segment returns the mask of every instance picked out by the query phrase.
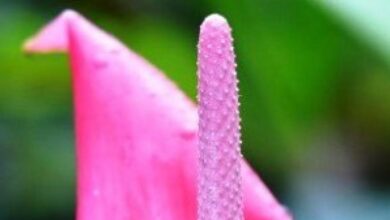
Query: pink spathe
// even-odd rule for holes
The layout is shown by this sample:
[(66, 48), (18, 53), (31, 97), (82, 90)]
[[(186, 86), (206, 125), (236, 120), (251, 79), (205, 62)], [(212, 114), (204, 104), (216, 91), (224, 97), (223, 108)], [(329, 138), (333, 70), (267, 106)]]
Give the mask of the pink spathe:
[(227, 22), (222, 16), (215, 14), (207, 17), (201, 26), (198, 47), (198, 78), (199, 124), (198, 129), (199, 140), (198, 144), (200, 157), (199, 162), (198, 201), (199, 201), (198, 212), (198, 220), (223, 220), (230, 219), (239, 220), (243, 219), (242, 184), (241, 168), (240, 129), (240, 124), (237, 80), (235, 66), (236, 66), (231, 33), (231, 30)]
[[(195, 220), (197, 216), (197, 111), (195, 105), (168, 79), (156, 68), (127, 48), (112, 36), (100, 30), (74, 11), (67, 10), (46, 26), (36, 35), (28, 40), (24, 46), (25, 52), (69, 51), (72, 72), (75, 109), (77, 175), (77, 220), (126, 220), (130, 219), (143, 220)], [(284, 220), (291, 219), (265, 186), (243, 161), (243, 194), (245, 220)]]

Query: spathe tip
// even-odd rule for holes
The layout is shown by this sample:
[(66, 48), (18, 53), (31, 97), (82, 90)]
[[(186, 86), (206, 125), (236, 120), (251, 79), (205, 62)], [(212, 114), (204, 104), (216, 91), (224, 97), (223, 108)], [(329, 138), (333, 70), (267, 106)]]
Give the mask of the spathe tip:
[(72, 21), (75, 22), (79, 22), (83, 20), (83, 17), (77, 12), (72, 9), (65, 9), (55, 18), (49, 23), (40, 29), (37, 33), (25, 40), (21, 48), (23, 52), (27, 54), (38, 53), (66, 52), (68, 48), (67, 46), (68, 42), (68, 38), (67, 33), (68, 23)]

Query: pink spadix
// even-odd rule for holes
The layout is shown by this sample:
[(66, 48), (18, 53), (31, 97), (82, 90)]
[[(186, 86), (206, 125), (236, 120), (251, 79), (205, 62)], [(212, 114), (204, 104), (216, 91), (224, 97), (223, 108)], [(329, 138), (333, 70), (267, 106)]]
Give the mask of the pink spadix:
[(198, 218), (200, 220), (224, 220), (228, 219), (237, 220), (243, 219), (242, 184), (241, 163), (240, 136), (238, 91), (237, 82), (235, 57), (232, 42), (231, 30), (226, 20), (222, 16), (214, 14), (207, 17), (201, 26), (198, 48), (198, 77), (199, 125), (199, 149)]
[[(61, 51), (69, 53), (73, 82), (75, 120), (77, 171), (77, 220), (197, 220), (196, 190), (197, 186), (197, 129), (198, 117), (195, 105), (167, 78), (155, 67), (129, 49), (112, 36), (99, 29), (76, 12), (67, 10), (47, 25), (33, 37), (28, 40), (24, 46), (24, 50), (31, 53)], [(246, 220), (286, 220), (290, 218), (265, 186), (241, 158), (242, 168), (242, 180), (244, 215)]]

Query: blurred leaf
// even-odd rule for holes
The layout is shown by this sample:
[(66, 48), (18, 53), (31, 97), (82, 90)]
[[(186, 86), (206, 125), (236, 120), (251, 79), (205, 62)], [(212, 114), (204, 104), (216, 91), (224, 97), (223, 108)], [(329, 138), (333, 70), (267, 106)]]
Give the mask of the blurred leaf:
[(334, 0), (316, 0), (315, 2), (330, 12), (363, 40), (370, 45), (384, 57), (390, 65), (390, 1), (386, 0)]
[(17, 10), (7, 15), (7, 21), (13, 21), (0, 23), (1, 32), (0, 39), (3, 43), (0, 49), (0, 69), (1, 73), (0, 88), (0, 112), (3, 112), (1, 118), (9, 118), (33, 121), (33, 120), (46, 119), (64, 114), (69, 114), (70, 110), (70, 75), (67, 68), (66, 60), (64, 55), (38, 57), (32, 56), (29, 57), (22, 52), (21, 47), (24, 40), (35, 32), (37, 28), (43, 24), (44, 20), (38, 16), (21, 10)]
[(222, 2), (216, 1), (215, 5), (228, 19), (232, 23), (238, 56), (240, 84), (242, 91), (242, 99), (244, 150), (252, 161), (270, 169), (288, 169), (287, 164), (291, 163), (300, 152), (305, 149), (315, 127), (324, 124), (331, 113), (332, 101), (339, 76), (337, 70), (349, 51), (349, 45), (343, 33), (335, 26), (313, 6), (303, 1), (266, 1), (248, 0), (240, 1), (229, 0)]
[(65, 55), (47, 56), (26, 56), (21, 50), (21, 46), (26, 37), (30, 36), (44, 23), (44, 19), (35, 13), (18, 8), (10, 8), (0, 11), (0, 28), (1, 32), (0, 39), (0, 71), (1, 75), (0, 86), (0, 146), (3, 150), (0, 155), (0, 159), (3, 163), (0, 167), (0, 173), (3, 167), (6, 171), (0, 182), (1, 194), (0, 204), (7, 204), (0, 208), (0, 219), (45, 219), (49, 213), (54, 215), (56, 220), (60, 215), (72, 216), (74, 204), (74, 163), (72, 142), (71, 115), (70, 75), (67, 66)]

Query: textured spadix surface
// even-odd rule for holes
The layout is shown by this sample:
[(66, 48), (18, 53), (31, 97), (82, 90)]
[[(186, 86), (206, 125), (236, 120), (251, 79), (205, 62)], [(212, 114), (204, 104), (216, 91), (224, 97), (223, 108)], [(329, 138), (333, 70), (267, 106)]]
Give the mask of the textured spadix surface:
[[(130, 219), (155, 220), (193, 220), (197, 218), (196, 198), (197, 174), (197, 111), (194, 104), (169, 80), (156, 68), (127, 48), (113, 37), (90, 23), (77, 13), (68, 10), (63, 13), (26, 42), (24, 49), (28, 52), (68, 51), (70, 55), (73, 82), (75, 113), (77, 168), (77, 220), (126, 220)], [(243, 161), (244, 214), (246, 219), (255, 220), (279, 220), (290, 219), (281, 205), (277, 202), (269, 191)]]
[(235, 66), (235, 57), (232, 42), (231, 30), (226, 20), (222, 16), (214, 14), (207, 17), (201, 26), (198, 47), (198, 80), (199, 120), (199, 168), (198, 199), (199, 203), (198, 212), (198, 220), (222, 220), (231, 219), (238, 220), (243, 219), (243, 212), (242, 195), (240, 135), (238, 104), (238, 93), (237, 80)]

